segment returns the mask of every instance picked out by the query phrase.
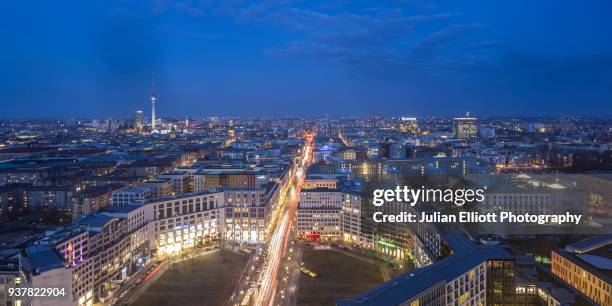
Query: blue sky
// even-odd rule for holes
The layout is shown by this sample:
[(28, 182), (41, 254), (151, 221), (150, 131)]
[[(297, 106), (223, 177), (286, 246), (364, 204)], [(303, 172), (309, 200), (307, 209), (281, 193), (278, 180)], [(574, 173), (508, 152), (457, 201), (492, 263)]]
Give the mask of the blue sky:
[(177, 1), (165, 0), (143, 1), (24, 1), (0, 2), (0, 84), (1, 118), (64, 117), (130, 117), (137, 108), (149, 112), (148, 98), (154, 74), (159, 98), (158, 113), (164, 116), (240, 115), (269, 116), (330, 114), (335, 115), (456, 115), (469, 111), (480, 116), (608, 116), (612, 115), (612, 46), (611, 1), (443, 1), (429, 2), (414, 0), (370, 1), (213, 1)]

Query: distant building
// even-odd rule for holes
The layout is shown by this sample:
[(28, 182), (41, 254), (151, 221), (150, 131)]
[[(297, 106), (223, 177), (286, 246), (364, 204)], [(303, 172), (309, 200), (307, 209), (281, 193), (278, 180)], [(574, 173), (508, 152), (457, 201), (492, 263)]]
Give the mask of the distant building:
[(496, 129), (492, 127), (482, 127), (480, 130), (480, 134), (485, 138), (494, 138), (496, 135)]
[(601, 215), (609, 217), (612, 217), (612, 175), (606, 174), (579, 174), (577, 182), (579, 187), (584, 189), (586, 193), (588, 206), (590, 211), (597, 215)]
[(25, 184), (12, 183), (0, 187), (0, 218), (5, 212), (9, 212), (19, 207), (23, 207), (25, 202), (24, 199), (27, 194), (23, 191), (31, 185)]
[(137, 186), (137, 187), (142, 188), (146, 188), (150, 190), (150, 199), (156, 199), (162, 197), (167, 197), (172, 195), (174, 191), (174, 185), (172, 179), (161, 179), (157, 178), (159, 179), (151, 180), (147, 181)]
[[(0, 161), (4, 161), (17, 158), (31, 157), (43, 155), (52, 152), (59, 150), (53, 147), (10, 147), (6, 148), (0, 149)], [(0, 183), (2, 183), (2, 179), (0, 179)]]
[(453, 129), (454, 137), (458, 139), (472, 139), (478, 137), (478, 131), (477, 118), (469, 117), (469, 113), (467, 117), (455, 118), (453, 120)]
[(367, 150), (362, 148), (345, 148), (337, 151), (333, 153), (333, 155), (340, 158), (340, 159), (347, 160), (354, 160), (358, 159), (360, 160), (367, 159)]
[(173, 184), (173, 191), (175, 195), (186, 193), (193, 192), (192, 178), (189, 172), (185, 171), (169, 171), (161, 174), (156, 177), (159, 179), (170, 179)]
[(24, 204), (29, 207), (46, 207), (60, 209), (72, 209), (72, 206), (76, 192), (74, 188), (70, 187), (65, 187), (57, 186), (59, 187), (45, 186), (35, 186), (31, 187), (25, 188), (26, 195)]
[(99, 186), (87, 188), (87, 189), (78, 193), (75, 197), (75, 202), (73, 208), (73, 218), (76, 219), (82, 216), (84, 216), (97, 211), (102, 208), (111, 205), (112, 193), (116, 190), (122, 187), (119, 185), (106, 185), (104, 186)]
[(532, 175), (520, 174), (512, 177), (496, 175), (471, 175), (467, 178), (478, 185), (485, 190), (484, 195), (484, 201), (477, 206), (482, 213), (507, 211), (518, 214), (524, 213), (539, 214), (561, 214), (567, 212), (583, 212), (587, 207), (586, 196), (585, 191), (568, 184), (564, 186), (560, 182), (548, 183), (542, 178)]
[(2, 185), (14, 183), (24, 183), (33, 184), (39, 182), (47, 177), (49, 169), (46, 167), (35, 168), (25, 167), (23, 168), (16, 168), (0, 169), (0, 186)]
[(411, 117), (401, 117), (399, 123), (399, 131), (402, 133), (406, 133), (417, 134), (419, 133), (419, 129), (418, 125), (417, 118)]
[(260, 173), (249, 171), (212, 171), (204, 171), (194, 174), (201, 177), (201, 181), (202, 189), (218, 188), (221, 189), (247, 189), (260, 188), (262, 183), (258, 181), (257, 177), (261, 175)]
[(397, 145), (398, 144), (394, 141), (389, 139), (386, 139), (380, 142), (379, 141), (378, 150), (378, 157), (381, 159), (385, 159), (392, 158), (392, 147)]
[(318, 176), (310, 176), (305, 179), (303, 184), (302, 186), (302, 190), (317, 189), (321, 188), (321, 189), (325, 188), (335, 190), (333, 189), (337, 189), (338, 185), (338, 180), (335, 178), (326, 178)]
[(144, 126), (143, 123), (143, 111), (141, 110), (139, 110), (135, 112), (134, 125), (136, 129), (140, 132), (142, 131)]
[(338, 164), (321, 160), (321, 161), (312, 164), (308, 167), (307, 172), (308, 174), (312, 174), (320, 176), (324, 176), (328, 175), (334, 177), (338, 176), (339, 170)]
[(124, 206), (129, 204), (134, 201), (145, 201), (151, 197), (151, 193), (150, 189), (146, 188), (125, 188), (112, 192), (112, 206)]

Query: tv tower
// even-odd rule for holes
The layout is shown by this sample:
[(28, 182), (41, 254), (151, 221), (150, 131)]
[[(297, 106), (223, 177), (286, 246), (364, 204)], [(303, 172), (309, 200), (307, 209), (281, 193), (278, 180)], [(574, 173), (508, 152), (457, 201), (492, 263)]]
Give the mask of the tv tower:
[(151, 100), (152, 111), (151, 116), (151, 130), (154, 131), (155, 131), (156, 127), (156, 115), (155, 111), (156, 103), (156, 95), (155, 80), (153, 77), (151, 96), (150, 98)]

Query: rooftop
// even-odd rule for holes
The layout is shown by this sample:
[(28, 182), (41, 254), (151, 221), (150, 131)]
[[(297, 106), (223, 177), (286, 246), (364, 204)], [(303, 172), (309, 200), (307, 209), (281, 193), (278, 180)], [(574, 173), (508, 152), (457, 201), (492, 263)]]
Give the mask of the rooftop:
[(452, 280), (464, 273), (468, 270), (490, 259), (509, 259), (513, 257), (508, 251), (501, 247), (497, 246), (487, 246), (477, 245), (473, 242), (465, 235), (445, 235), (444, 238), (453, 249), (453, 254), (432, 265), (411, 271), (405, 274), (399, 276), (372, 290), (362, 295), (352, 299), (341, 300), (336, 303), (340, 306), (359, 305), (398, 305), (417, 295), (421, 292), (438, 284)]
[(81, 219), (77, 220), (76, 224), (82, 225), (86, 225), (90, 227), (96, 227), (94, 228), (102, 227), (113, 219), (114, 218), (105, 215), (99, 214), (93, 214), (85, 216)]
[(110, 206), (106, 207), (100, 211), (100, 213), (105, 214), (105, 213), (110, 214), (126, 214), (138, 209), (143, 205), (133, 205), (129, 204), (131, 205), (117, 206)]
[(62, 257), (58, 254), (56, 250), (49, 246), (43, 245), (34, 245), (29, 247), (24, 250), (26, 256), (22, 258), (23, 265), (26, 270), (30, 270), (32, 274), (39, 274), (52, 269), (62, 268), (65, 266)]
[(612, 234), (596, 236), (569, 245), (564, 249), (557, 249), (555, 252), (594, 275), (607, 282), (612, 284)]

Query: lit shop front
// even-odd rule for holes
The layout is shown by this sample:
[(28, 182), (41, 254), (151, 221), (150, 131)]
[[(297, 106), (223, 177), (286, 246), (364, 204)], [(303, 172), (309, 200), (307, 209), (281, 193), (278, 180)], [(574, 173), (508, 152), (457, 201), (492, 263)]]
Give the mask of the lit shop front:
[(225, 237), (227, 241), (250, 243), (263, 243), (265, 238), (265, 234), (266, 228), (264, 223), (264, 219), (251, 218), (233, 219), (225, 219), (226, 225), (226, 232)]
[(166, 256), (178, 254), (185, 250), (187, 250), (196, 246), (205, 245), (217, 239), (218, 235), (218, 220), (212, 220), (194, 224), (178, 225), (164, 232), (159, 232), (157, 240), (157, 254)]
[(411, 252), (408, 248), (404, 248), (400, 247), (397, 243), (389, 240), (383, 239), (377, 240), (375, 251), (378, 253), (384, 254), (399, 259), (412, 259), (413, 256)]

